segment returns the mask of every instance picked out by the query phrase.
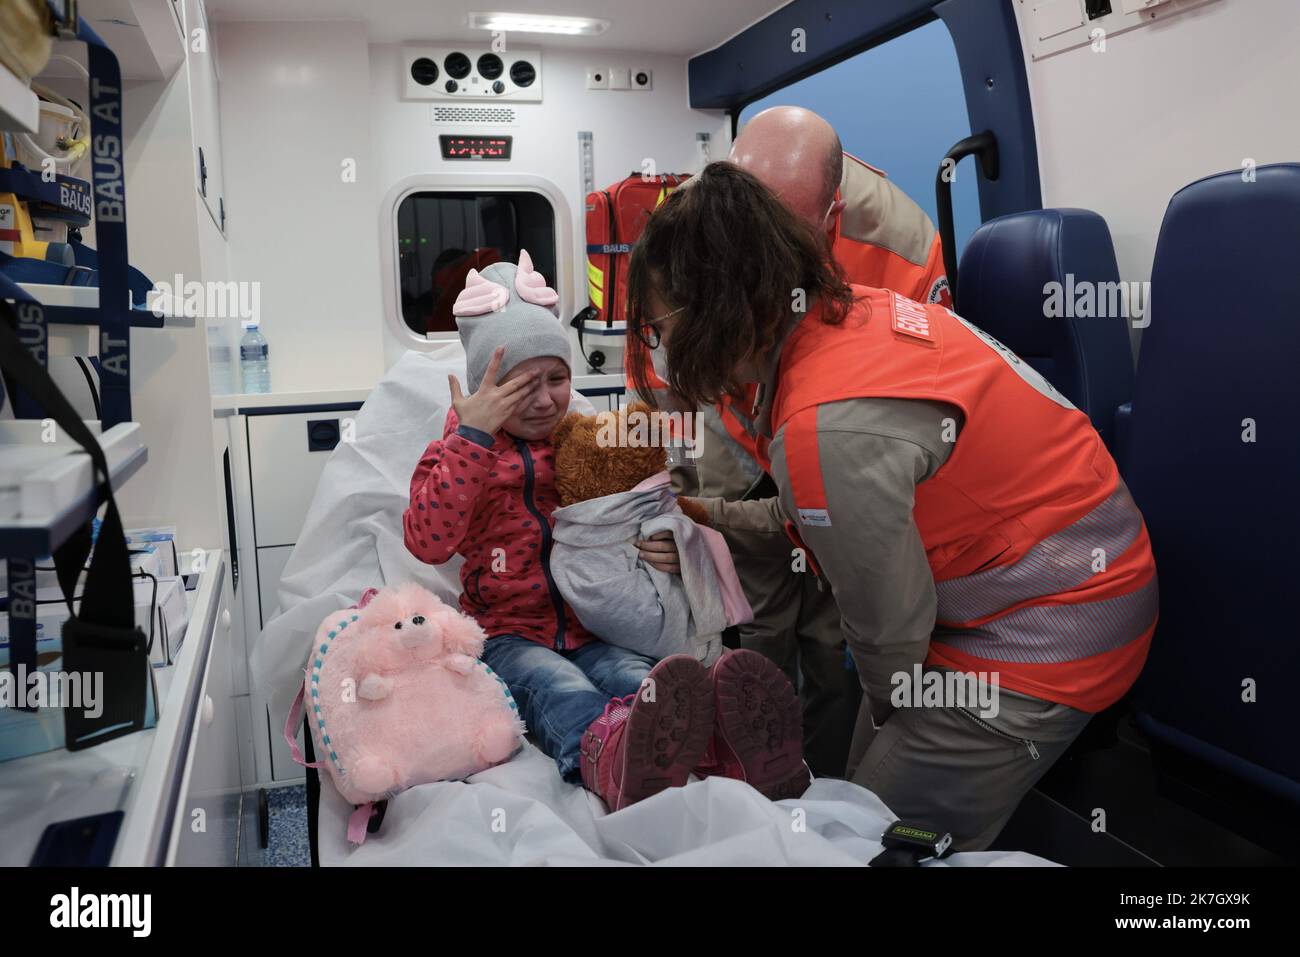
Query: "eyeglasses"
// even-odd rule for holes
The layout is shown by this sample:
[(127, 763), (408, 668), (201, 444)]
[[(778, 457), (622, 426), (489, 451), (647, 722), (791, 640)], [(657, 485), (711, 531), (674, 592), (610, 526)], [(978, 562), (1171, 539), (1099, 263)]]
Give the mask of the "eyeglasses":
[(637, 328), (637, 335), (645, 346), (651, 350), (657, 349), (661, 341), (661, 336), (657, 324), (684, 311), (685, 307), (681, 307), (656, 318), (644, 322)]

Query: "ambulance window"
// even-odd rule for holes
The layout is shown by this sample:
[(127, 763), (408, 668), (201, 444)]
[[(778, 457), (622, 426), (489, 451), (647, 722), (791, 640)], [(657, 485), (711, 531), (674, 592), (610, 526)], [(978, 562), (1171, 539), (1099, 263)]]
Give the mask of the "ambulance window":
[[(739, 127), (755, 114), (771, 106), (792, 105), (811, 109), (826, 118), (835, 128), (846, 151), (882, 170), (925, 211), (938, 227), (934, 182), (941, 160), (952, 146), (971, 132), (955, 47), (945, 23), (935, 20), (786, 87), (745, 107), (739, 117)], [(974, 157), (967, 157), (957, 166), (953, 183), (954, 225), (958, 255), (980, 221)]]
[(549, 199), (538, 193), (526, 191), (481, 192), (433, 191), (413, 193), (402, 200), (397, 211), (397, 252), (402, 316), (407, 326), (417, 334), (456, 331), (451, 309), (471, 267), (479, 269), (498, 261), (516, 262), (521, 248), (528, 251), (537, 270), (554, 286), (556, 262), (555, 215)]

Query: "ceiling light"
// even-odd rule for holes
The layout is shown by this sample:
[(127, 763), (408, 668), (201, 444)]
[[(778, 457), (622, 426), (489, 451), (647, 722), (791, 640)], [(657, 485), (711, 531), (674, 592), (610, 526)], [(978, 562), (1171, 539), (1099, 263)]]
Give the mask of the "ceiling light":
[(489, 13), (470, 13), (467, 17), (469, 28), (508, 32), (555, 34), (575, 36), (592, 36), (604, 33), (610, 27), (610, 21), (596, 18), (493, 12)]

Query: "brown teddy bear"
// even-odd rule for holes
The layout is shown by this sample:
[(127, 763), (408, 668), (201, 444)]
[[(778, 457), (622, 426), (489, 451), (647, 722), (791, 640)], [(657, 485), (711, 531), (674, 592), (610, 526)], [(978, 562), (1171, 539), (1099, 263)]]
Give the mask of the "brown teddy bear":
[[(753, 619), (723, 536), (708, 526), (706, 512), (698, 501), (678, 498), (672, 491), (666, 447), (669, 420), (642, 402), (592, 416), (568, 415), (553, 433), (557, 489), (562, 505), (553, 512), (553, 545), (550, 568), (557, 589), (585, 626), (600, 639), (658, 660), (674, 654), (689, 654), (708, 666), (722, 654), (722, 630)], [(673, 539), (678, 559), (673, 573), (644, 562), (636, 542), (663, 534)]]
[[(668, 468), (667, 450), (662, 443), (667, 431), (666, 422), (652, 407), (643, 402), (635, 402), (617, 411), (600, 412), (592, 417), (570, 412), (556, 427), (551, 440), (555, 449), (556, 485), (562, 506), (631, 490), (644, 480)], [(689, 498), (678, 497), (677, 502), (682, 511), (697, 524), (708, 525), (707, 512), (701, 504)]]

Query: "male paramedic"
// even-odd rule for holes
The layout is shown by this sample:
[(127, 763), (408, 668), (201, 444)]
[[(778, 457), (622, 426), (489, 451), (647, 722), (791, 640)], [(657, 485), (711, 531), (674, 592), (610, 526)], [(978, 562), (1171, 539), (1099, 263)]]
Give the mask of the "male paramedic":
[(1117, 701), (1132, 686), (1145, 661), (1158, 610), (1156, 573), (1145, 523), (1090, 419), (1012, 352), (941, 305), (918, 303), (886, 289), (844, 284), (811, 231), (750, 174), (725, 161), (708, 165), (691, 188), (678, 190), (650, 217), (633, 253), (629, 274), (629, 350), (663, 352), (667, 387), (695, 408), (726, 394), (741, 402), (756, 384), (758, 401), (752, 409), (757, 455), (777, 486), (775, 498), (735, 502), (702, 498), (713, 525), (734, 543), (748, 535), (787, 533), (833, 593), (863, 690), (867, 732), (854, 738), (849, 778), (874, 792), (907, 823), (952, 833), (957, 850), (987, 849), (1023, 798), (1095, 714)]
[[(758, 112), (738, 133), (729, 160), (749, 172), (772, 191), (792, 213), (824, 237), (847, 282), (890, 289), (921, 302), (950, 303), (939, 235), (925, 212), (881, 172), (842, 150), (839, 138), (826, 119), (804, 108), (781, 106)], [(737, 543), (733, 558), (755, 618), (739, 629), (742, 646), (762, 653), (780, 666), (802, 696), (806, 758), (815, 775), (843, 777), (861, 697), (858, 676), (847, 666), (839, 611), (829, 589), (819, 590), (815, 577), (792, 570), (791, 548), (784, 538), (756, 535)], [(674, 476), (681, 493), (737, 500), (762, 493), (762, 470), (756, 459), (754, 424), (739, 405), (726, 397), (716, 406), (703, 409), (700, 418), (707, 431), (701, 434), (693, 469), (675, 469)], [(650, 373), (651, 384), (662, 390), (662, 380)]]

